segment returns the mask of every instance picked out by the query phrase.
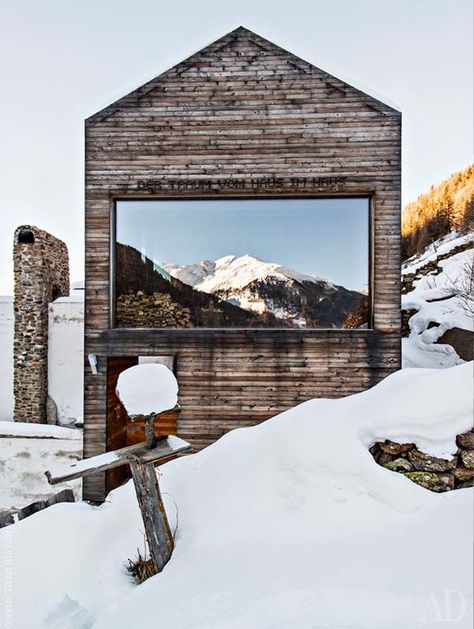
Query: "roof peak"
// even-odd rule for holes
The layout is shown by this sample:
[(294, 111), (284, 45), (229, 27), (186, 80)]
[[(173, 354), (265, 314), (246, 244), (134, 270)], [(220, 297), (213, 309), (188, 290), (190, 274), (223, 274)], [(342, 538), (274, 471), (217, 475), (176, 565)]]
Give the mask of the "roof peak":
[(231, 43), (238, 35), (245, 34), (257, 46), (269, 53), (273, 52), (284, 56), (289, 64), (299, 71), (309, 73), (316, 71), (324, 75), (327, 81), (334, 81), (336, 90), (346, 87), (358, 92), (366, 99), (372, 102), (372, 107), (381, 110), (391, 110), (396, 113), (400, 113), (397, 109), (380, 98), (367, 92), (364, 88), (357, 87), (346, 80), (337, 77), (276, 44), (243, 25), (239, 26), (223, 35), (202, 48), (196, 51), (180, 62), (156, 76), (151, 80), (105, 107), (88, 118), (86, 122), (92, 122), (103, 119), (130, 103), (130, 100), (140, 99), (155, 87), (157, 80), (165, 78), (174, 74), (179, 76), (188, 67), (193, 65), (197, 58), (207, 53), (216, 53), (226, 45)]

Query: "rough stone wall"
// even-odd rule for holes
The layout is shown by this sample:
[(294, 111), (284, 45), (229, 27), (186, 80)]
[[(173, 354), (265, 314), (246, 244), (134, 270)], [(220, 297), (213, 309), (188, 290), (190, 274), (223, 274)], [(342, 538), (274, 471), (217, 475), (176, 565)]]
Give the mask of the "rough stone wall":
[(69, 294), (69, 263), (67, 246), (60, 240), (48, 233), (34, 226), (24, 225), (17, 228), (14, 235), (14, 308), (15, 320), (14, 343), (14, 393), (15, 399), (14, 420), (41, 423), (46, 423), (46, 410), (48, 371), (48, 304), (57, 298)]
[(453, 459), (448, 460), (428, 455), (417, 449), (414, 443), (401, 444), (389, 441), (375, 443), (369, 450), (377, 463), (392, 471), (401, 473), (414, 482), (430, 490), (438, 493), (461, 488), (474, 486), (474, 428), (462, 435), (458, 435), (456, 441), (458, 449)]

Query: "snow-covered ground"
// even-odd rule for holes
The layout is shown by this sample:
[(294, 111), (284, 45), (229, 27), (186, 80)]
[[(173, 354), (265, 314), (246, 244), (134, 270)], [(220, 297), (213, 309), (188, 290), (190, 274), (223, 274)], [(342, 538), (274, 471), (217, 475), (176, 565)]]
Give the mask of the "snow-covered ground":
[(311, 400), (256, 427), (235, 430), (198, 454), (175, 460), (161, 468), (161, 484), (172, 529), (178, 524), (175, 551), (164, 571), (139, 586), (133, 583), (124, 566), (143, 546), (143, 527), (131, 482), (112, 493), (100, 508), (83, 503), (59, 504), (0, 531), (0, 552), (4, 552), (2, 623), (14, 629), (89, 629), (165, 628), (170, 629), (362, 629), (438, 628), (443, 621), (461, 629), (472, 628), (472, 577), (471, 554), (474, 491), (468, 488), (437, 495), (376, 464), (367, 449), (375, 441), (387, 438), (401, 442), (414, 442), (425, 452), (449, 458), (456, 450), (455, 435), (470, 429), (472, 422), (472, 363), (442, 370), (407, 369), (396, 373), (369, 391), (339, 400)]
[(454, 230), (443, 237), (437, 240), (426, 248), (422, 254), (416, 255), (405, 261), (402, 266), (402, 274), (413, 273), (430, 261), (435, 261), (439, 256), (447, 254), (457, 246), (466, 244), (472, 242), (474, 237), (473, 231), (462, 235), (459, 231)]
[[(441, 273), (424, 275), (414, 282), (414, 290), (402, 296), (402, 308), (406, 310), (414, 309), (418, 311), (410, 320), (410, 333), (408, 338), (402, 339), (402, 347), (403, 363), (405, 367), (449, 367), (464, 362), (450, 345), (436, 343), (446, 331), (453, 328), (473, 331), (474, 294), (471, 301), (472, 313), (467, 310), (465, 301), (456, 294), (460, 286), (474, 263), (474, 252), (472, 248), (439, 261), (438, 266), (442, 269)], [(409, 260), (403, 265), (402, 275), (417, 273), (420, 268), (442, 256), (459, 246), (473, 241), (474, 233), (460, 236), (457, 232), (452, 232), (426, 249), (424, 253)]]
[(80, 497), (81, 481), (77, 480), (51, 487), (44, 474), (45, 470), (60, 464), (70, 464), (82, 458), (82, 431), (53, 426), (5, 421), (0, 421), (0, 511), (16, 511), (35, 501), (44, 499), (66, 488), (72, 488), (78, 500)]

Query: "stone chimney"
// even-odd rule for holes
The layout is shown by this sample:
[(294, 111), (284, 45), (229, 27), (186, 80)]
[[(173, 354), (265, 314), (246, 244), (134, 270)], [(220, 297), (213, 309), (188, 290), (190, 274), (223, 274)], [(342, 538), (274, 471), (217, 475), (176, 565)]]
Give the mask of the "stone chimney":
[(46, 423), (47, 384), (48, 380), (48, 304), (61, 296), (69, 296), (69, 258), (66, 244), (50, 234), (33, 226), (24, 225), (17, 228), (14, 235), (14, 308), (15, 318), (14, 341), (14, 395), (15, 399), (14, 420), (39, 423)]

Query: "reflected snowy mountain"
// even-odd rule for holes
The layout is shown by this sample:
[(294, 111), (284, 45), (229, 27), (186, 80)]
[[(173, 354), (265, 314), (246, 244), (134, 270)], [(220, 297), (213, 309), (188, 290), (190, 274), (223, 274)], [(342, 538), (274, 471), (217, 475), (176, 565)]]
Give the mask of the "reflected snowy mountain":
[(172, 276), (196, 290), (213, 295), (221, 300), (246, 310), (261, 314), (270, 313), (294, 327), (338, 327), (342, 325), (348, 314), (355, 310), (364, 296), (360, 293), (337, 285), (324, 278), (303, 273), (277, 263), (266, 262), (254, 256), (248, 254), (240, 257), (232, 255), (219, 258), (215, 261), (207, 260), (192, 265), (163, 264), (164, 269)]

